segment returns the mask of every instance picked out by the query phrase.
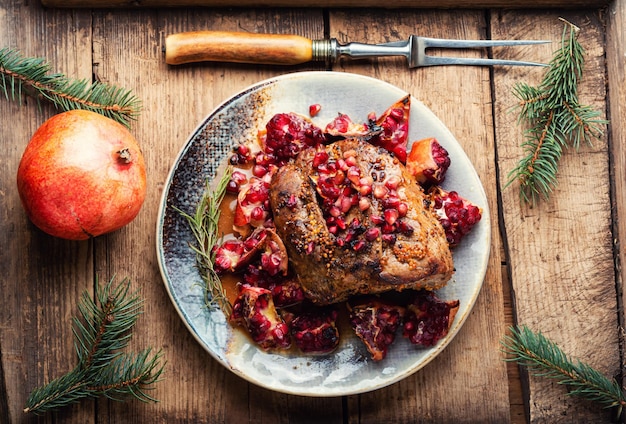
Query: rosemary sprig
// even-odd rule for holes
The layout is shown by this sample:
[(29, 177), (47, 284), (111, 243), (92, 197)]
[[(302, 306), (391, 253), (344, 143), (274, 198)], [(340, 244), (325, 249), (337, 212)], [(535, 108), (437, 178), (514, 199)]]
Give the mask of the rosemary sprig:
[(195, 239), (195, 244), (190, 244), (191, 249), (196, 253), (196, 264), (201, 274), (206, 289), (205, 303), (210, 308), (218, 306), (228, 318), (231, 314), (232, 308), (220, 279), (213, 267), (214, 257), (213, 247), (218, 243), (221, 237), (218, 233), (218, 225), (220, 214), (220, 205), (224, 197), (232, 172), (232, 167), (228, 166), (218, 183), (216, 189), (212, 190), (208, 180), (202, 197), (199, 202), (193, 216), (177, 208), (173, 208), (187, 220)]
[(73, 370), (43, 386), (35, 389), (30, 393), (24, 411), (39, 414), (77, 402), (81, 399), (105, 396), (114, 400), (121, 400), (129, 396), (144, 401), (157, 401), (146, 392), (155, 383), (160, 380), (164, 365), (160, 365), (161, 350), (152, 356), (151, 349), (146, 349), (136, 354), (126, 354), (120, 351), (127, 346), (131, 336), (131, 331), (139, 315), (142, 302), (136, 293), (129, 294), (130, 281), (126, 278), (114, 289), (112, 280), (103, 286), (98, 285), (96, 295), (99, 305), (85, 292), (78, 306), (82, 319), (73, 318), (74, 343), (78, 358), (78, 364)]
[(141, 103), (130, 91), (100, 82), (92, 82), (85, 80), (72, 80), (59, 73), (50, 73), (51, 67), (43, 58), (32, 58), (22, 56), (17, 50), (3, 47), (0, 51), (0, 89), (8, 99), (21, 101), (23, 94), (33, 94), (50, 102), (57, 108), (64, 111), (76, 109), (84, 109), (94, 111), (128, 126), (131, 120), (135, 120), (140, 110)]
[(569, 390), (568, 394), (572, 396), (578, 396), (593, 402), (597, 402), (606, 408), (618, 407), (618, 416), (626, 404), (626, 397), (620, 385), (614, 380), (608, 378), (587, 364), (580, 361), (573, 361), (553, 342), (540, 333), (535, 333), (525, 326), (510, 328), (511, 336), (505, 336), (501, 342), (504, 352), (509, 355), (508, 361), (514, 361), (527, 368), (536, 375), (556, 379), (557, 383), (568, 386)]
[(526, 203), (534, 204), (541, 198), (548, 199), (553, 189), (557, 184), (558, 163), (562, 156), (564, 147), (572, 146), (577, 149), (582, 142), (591, 143), (592, 138), (599, 138), (603, 132), (603, 127), (609, 121), (598, 119), (600, 113), (587, 106), (578, 104), (578, 84), (583, 75), (585, 51), (577, 39), (579, 29), (566, 21), (560, 49), (555, 52), (544, 78), (537, 88), (524, 83), (518, 83), (514, 88), (513, 94), (519, 99), (519, 120), (527, 123), (528, 127), (525, 131), (525, 141), (521, 144), (526, 155), (510, 173), (506, 187), (516, 180), (520, 182), (520, 199)]

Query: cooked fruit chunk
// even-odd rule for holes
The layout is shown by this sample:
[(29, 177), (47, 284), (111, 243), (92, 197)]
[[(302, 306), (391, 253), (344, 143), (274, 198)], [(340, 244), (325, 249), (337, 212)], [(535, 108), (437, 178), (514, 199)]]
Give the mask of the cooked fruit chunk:
[(254, 287), (244, 284), (239, 286), (239, 294), (233, 305), (233, 310), (230, 318), (231, 322), (241, 325), (247, 329), (252, 338), (261, 348), (266, 350), (273, 349), (285, 349), (290, 347), (291, 343), (289, 328), (277, 312), (273, 302), (271, 292), (267, 289), (259, 287)]
[(381, 116), (374, 120), (370, 120), (368, 124), (368, 130), (374, 134), (368, 141), (373, 145), (382, 147), (391, 153), (404, 164), (406, 163), (410, 113), (410, 96), (407, 95), (388, 108)]
[(441, 146), (435, 138), (428, 138), (416, 141), (412, 145), (411, 150), (408, 156), (406, 166), (408, 171), (415, 177), (417, 182), (424, 186), (439, 185), (444, 181), (446, 173), (451, 163), (447, 150)]
[(446, 191), (439, 186), (435, 186), (429, 190), (430, 206), (444, 228), (447, 240), (451, 247), (458, 245), (463, 237), (468, 234), (475, 225), (480, 221), (482, 214), (482, 209), (461, 196), (455, 191)]
[(313, 353), (320, 354), (332, 352), (338, 346), (339, 340), (339, 332), (336, 325), (336, 321), (338, 313), (337, 309), (332, 306), (322, 308), (311, 308), (303, 312), (296, 314), (291, 323), (291, 332), (293, 337), (293, 341), (300, 350), (305, 353)]
[(374, 361), (379, 361), (385, 358), (389, 346), (394, 342), (396, 331), (401, 324), (404, 313), (404, 308), (383, 301), (375, 298), (373, 299), (355, 301), (351, 301), (347, 303), (351, 325), (358, 337), (362, 340)]
[(403, 336), (408, 338), (412, 343), (424, 347), (428, 347), (433, 346), (442, 338), (446, 336), (457, 312), (460, 304), (459, 300), (445, 301), (440, 300), (432, 291), (421, 290), (415, 293), (414, 299), (407, 307), (403, 328)]

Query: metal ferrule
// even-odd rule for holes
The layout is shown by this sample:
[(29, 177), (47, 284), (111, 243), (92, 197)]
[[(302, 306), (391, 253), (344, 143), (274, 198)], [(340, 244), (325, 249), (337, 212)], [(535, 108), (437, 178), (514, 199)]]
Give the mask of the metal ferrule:
[(312, 61), (323, 61), (328, 66), (334, 63), (337, 59), (337, 48), (338, 44), (336, 38), (327, 39), (313, 40), (312, 45)]

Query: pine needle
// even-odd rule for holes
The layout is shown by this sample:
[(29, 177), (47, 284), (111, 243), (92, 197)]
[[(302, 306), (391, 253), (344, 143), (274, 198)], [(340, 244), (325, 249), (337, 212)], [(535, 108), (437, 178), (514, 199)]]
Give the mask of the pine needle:
[(595, 369), (587, 364), (577, 360), (573, 361), (554, 343), (540, 333), (535, 333), (525, 326), (510, 328), (511, 336), (505, 336), (501, 342), (504, 352), (510, 356), (505, 360), (517, 362), (521, 365), (527, 367), (534, 375), (554, 379), (559, 384), (567, 386), (569, 395), (582, 397), (590, 401), (599, 403), (606, 408), (617, 407), (619, 414), (626, 403), (626, 397), (621, 387), (615, 380), (611, 380)]
[(580, 105), (578, 99), (578, 84), (583, 75), (585, 51), (577, 40), (578, 28), (566, 21), (563, 33), (560, 49), (555, 52), (548, 69), (541, 83), (536, 87), (523, 83), (516, 84), (512, 92), (518, 99), (519, 121), (527, 125), (524, 135), (524, 141), (521, 146), (526, 156), (518, 162), (517, 166), (509, 172), (507, 186), (516, 181), (520, 182), (520, 199), (526, 203), (534, 204), (541, 198), (548, 199), (557, 184), (558, 165), (565, 148), (570, 147), (578, 148), (582, 142), (591, 144), (592, 138), (599, 138), (603, 132), (603, 127), (608, 121), (599, 119), (600, 113), (588, 106)]
[(39, 414), (78, 402), (82, 399), (104, 396), (114, 400), (122, 400), (132, 397), (145, 402), (156, 400), (146, 393), (160, 379), (164, 366), (160, 362), (162, 355), (161, 350), (153, 355), (151, 349), (147, 349), (137, 354), (127, 354), (121, 351), (127, 346), (131, 336), (131, 331), (139, 314), (142, 301), (136, 293), (129, 294), (130, 283), (129, 279), (125, 279), (114, 289), (112, 280), (103, 286), (98, 285), (96, 294), (98, 306), (85, 291), (78, 306), (82, 319), (73, 318), (73, 330), (78, 360), (78, 364), (73, 370), (41, 387), (35, 389), (30, 393), (24, 411)]
[(204, 193), (197, 206), (193, 215), (187, 213), (177, 208), (173, 208), (186, 219), (195, 238), (195, 243), (189, 245), (195, 253), (197, 266), (200, 271), (206, 290), (205, 304), (210, 308), (219, 307), (228, 318), (231, 314), (232, 308), (220, 279), (213, 267), (214, 257), (213, 247), (217, 245), (221, 237), (218, 233), (220, 212), (220, 205), (226, 192), (226, 188), (232, 173), (232, 167), (229, 166), (222, 176), (215, 190), (212, 190), (207, 180)]
[(20, 102), (25, 94), (30, 94), (39, 99), (46, 99), (58, 109), (65, 111), (77, 109), (84, 109), (99, 113), (119, 122), (128, 127), (131, 121), (136, 119), (140, 109), (141, 103), (130, 91), (114, 86), (99, 82), (93, 82), (86, 80), (72, 80), (59, 73), (51, 73), (51, 66), (42, 58), (23, 57), (17, 50), (3, 47), (0, 51), (0, 90), (7, 100), (16, 100)]

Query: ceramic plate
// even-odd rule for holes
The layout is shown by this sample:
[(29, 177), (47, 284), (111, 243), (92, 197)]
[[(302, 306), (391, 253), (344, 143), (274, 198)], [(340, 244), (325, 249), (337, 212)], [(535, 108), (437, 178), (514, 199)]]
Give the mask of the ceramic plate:
[(462, 326), (474, 304), (485, 276), (490, 246), (490, 227), (488, 206), (482, 185), (469, 159), (453, 136), (436, 116), (417, 99), (411, 98), (410, 141), (433, 136), (449, 151), (452, 163), (443, 186), (455, 190), (483, 208), (483, 219), (453, 252), (456, 274), (446, 287), (438, 292), (442, 299), (460, 299), (460, 307), (448, 335), (432, 348), (420, 349), (410, 343), (399, 334), (383, 362), (373, 362), (361, 341), (352, 334), (343, 334), (338, 349), (330, 355), (310, 356), (293, 353), (270, 353), (260, 350), (242, 331), (231, 327), (220, 310), (210, 310), (205, 306), (201, 278), (195, 266), (195, 257), (188, 244), (195, 242), (185, 220), (175, 211), (174, 206), (192, 214), (205, 187), (205, 179), (214, 180), (220, 166), (229, 158), (233, 145), (255, 139), (257, 132), (276, 113), (295, 112), (308, 116), (308, 106), (317, 103), (323, 107), (313, 121), (323, 127), (340, 112), (347, 114), (355, 121), (364, 121), (371, 111), (378, 115), (407, 93), (382, 81), (354, 74), (334, 72), (300, 72), (266, 80), (248, 88), (224, 102), (205, 119), (191, 136), (175, 160), (163, 192), (157, 225), (157, 248), (160, 270), (171, 299), (186, 326), (201, 345), (218, 361), (231, 371), (254, 384), (283, 393), (311, 396), (334, 396), (360, 393), (384, 387), (412, 374), (427, 364), (445, 348)]

